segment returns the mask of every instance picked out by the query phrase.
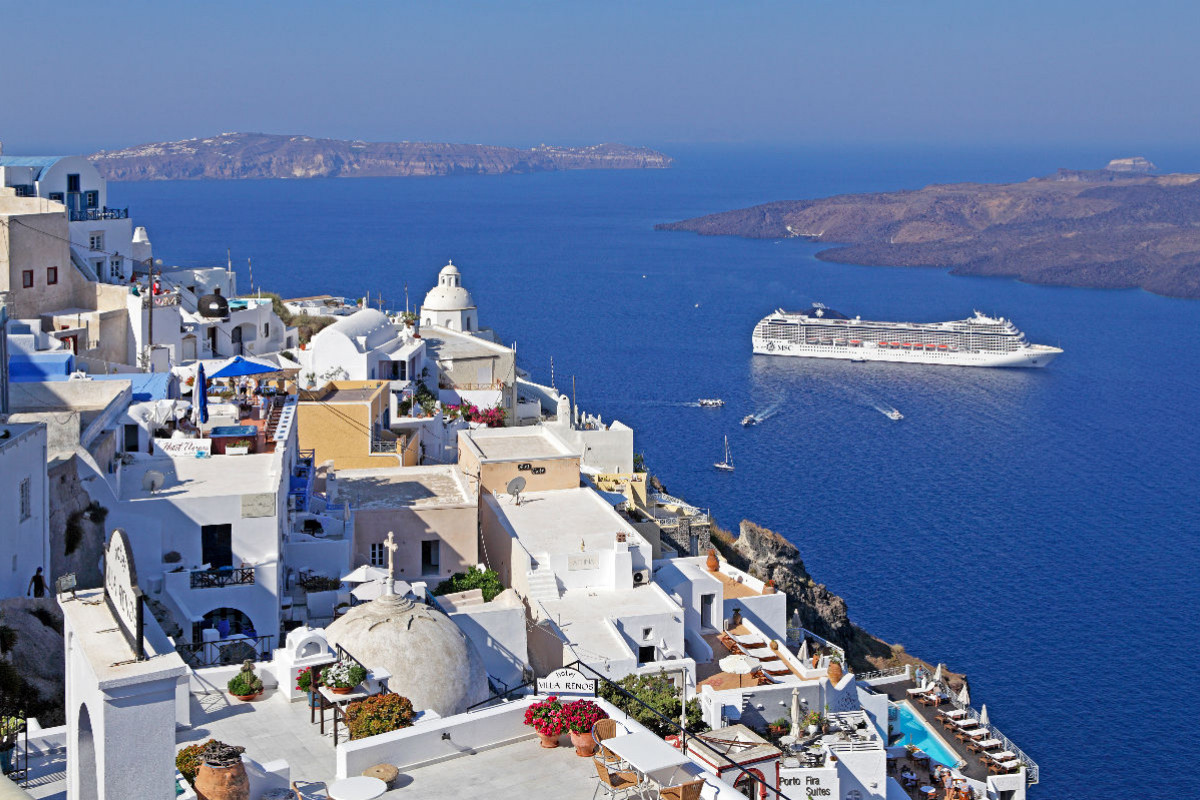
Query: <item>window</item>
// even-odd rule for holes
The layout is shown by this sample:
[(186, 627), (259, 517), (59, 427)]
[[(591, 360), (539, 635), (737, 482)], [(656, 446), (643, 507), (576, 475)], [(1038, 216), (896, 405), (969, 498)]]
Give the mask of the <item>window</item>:
[(422, 575), (436, 574), (440, 572), (440, 542), (436, 540), (422, 542), (421, 569)]
[(85, 204), (87, 208), (97, 208), (99, 204), (98, 202), (99, 198), (98, 191), (90, 190), (85, 193)]
[(231, 567), (233, 563), (233, 558), (231, 542), (233, 525), (229, 524), (201, 525), (202, 562), (208, 564), (213, 568), (226, 567)]
[(58, 281), (58, 270), (57, 266), (47, 267), (47, 285), (55, 285)]
[(31, 270), (22, 270), (22, 288), (32, 288), (34, 284), (33, 271)]
[(270, 334), (270, 327), (269, 323), (264, 323), (263, 328), (263, 338), (269, 338)]
[(386, 567), (386, 550), (383, 543), (372, 543), (370, 546), (369, 565), (376, 567)]
[(139, 426), (136, 424), (125, 424), (123, 432), (124, 434), (123, 448), (125, 452), (137, 452), (139, 448)]
[(104, 250), (104, 236), (103, 232), (93, 232), (89, 234), (89, 248), (92, 250)]
[(26, 478), (21, 481), (19, 488), (19, 509), (20, 513), (19, 520), (22, 521), (29, 519), (32, 513), (31, 504), (31, 482), (30, 478)]
[(642, 640), (648, 640), (652, 637), (653, 631), (652, 627), (644, 627), (642, 630)]
[(48, 199), (52, 201), (62, 203), (64, 199), (64, 194), (61, 192), (52, 192), (48, 194)]
[(80, 174), (67, 174), (67, 192), (80, 192)]
[(639, 647), (638, 656), (639, 665), (656, 661), (656, 648), (652, 645)]

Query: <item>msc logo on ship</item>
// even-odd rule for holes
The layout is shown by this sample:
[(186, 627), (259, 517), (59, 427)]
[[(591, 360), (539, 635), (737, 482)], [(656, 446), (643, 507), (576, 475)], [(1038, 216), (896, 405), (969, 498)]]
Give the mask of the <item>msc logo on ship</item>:
[(766, 346), (766, 350), (767, 349), (769, 353), (775, 350), (775, 344), (772, 342), (768, 342)]

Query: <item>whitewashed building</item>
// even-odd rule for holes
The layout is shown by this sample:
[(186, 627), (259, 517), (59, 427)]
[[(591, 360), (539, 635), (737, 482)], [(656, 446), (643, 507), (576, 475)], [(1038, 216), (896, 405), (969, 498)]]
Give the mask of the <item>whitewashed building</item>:
[(301, 381), (320, 386), (331, 380), (387, 380), (393, 383), (392, 391), (401, 391), (420, 376), (425, 367), (425, 341), (413, 336), (411, 329), (396, 326), (382, 311), (365, 308), (324, 328), (297, 354), (302, 367)]
[[(50, 583), (50, 558), (48, 533), (47, 428), (42, 423), (0, 423), (0, 532), (0, 597), (26, 596), (30, 579), (38, 568), (42, 568), (45, 580)], [(46, 591), (54, 591), (51, 585)]]
[(427, 294), (418, 314), (423, 327), (436, 326), (459, 332), (473, 333), (479, 331), (477, 308), (471, 295), (462, 285), (461, 272), (450, 262), (439, 271), (438, 283)]

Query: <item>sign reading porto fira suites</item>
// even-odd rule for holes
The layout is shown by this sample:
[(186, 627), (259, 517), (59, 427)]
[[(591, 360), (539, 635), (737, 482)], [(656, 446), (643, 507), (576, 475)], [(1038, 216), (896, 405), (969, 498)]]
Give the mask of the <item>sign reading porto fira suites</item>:
[(559, 695), (565, 694), (595, 696), (596, 692), (596, 681), (586, 677), (577, 670), (569, 667), (565, 667), (554, 671), (545, 677), (537, 679), (538, 692)]
[(104, 584), (106, 600), (117, 621), (139, 660), (146, 658), (143, 635), (144, 625), (142, 594), (138, 584), (132, 549), (123, 529), (113, 529), (105, 553), (105, 573)]

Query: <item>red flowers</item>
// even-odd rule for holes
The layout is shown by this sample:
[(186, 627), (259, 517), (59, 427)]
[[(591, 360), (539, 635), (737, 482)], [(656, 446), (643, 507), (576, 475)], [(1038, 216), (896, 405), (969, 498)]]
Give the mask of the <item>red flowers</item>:
[(607, 714), (594, 701), (582, 699), (563, 704), (557, 696), (550, 696), (546, 700), (529, 706), (525, 714), (525, 724), (532, 727), (540, 734), (548, 736), (556, 736), (565, 731), (580, 733), (589, 732), (597, 721), (607, 718)]
[(481, 410), (475, 405), (461, 404), (463, 405), (447, 405), (443, 407), (443, 412), (447, 419), (462, 418), (470, 422), (484, 424), (490, 427), (500, 427), (504, 424), (505, 413), (502, 407), (498, 405), (494, 407)]

